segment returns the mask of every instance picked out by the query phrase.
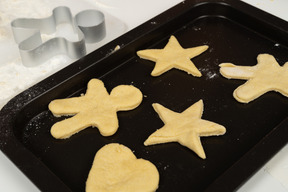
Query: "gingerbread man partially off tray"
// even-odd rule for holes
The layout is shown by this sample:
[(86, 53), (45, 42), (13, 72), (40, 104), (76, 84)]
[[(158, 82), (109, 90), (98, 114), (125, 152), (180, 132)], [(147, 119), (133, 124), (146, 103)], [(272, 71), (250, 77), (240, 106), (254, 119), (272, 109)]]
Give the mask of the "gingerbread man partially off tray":
[(279, 92), (285, 96), (288, 96), (288, 61), (281, 67), (276, 60), (272, 55), (266, 54), (259, 54), (257, 58), (258, 63), (254, 66), (237, 66), (231, 63), (224, 63), (220, 64), (220, 73), (225, 77), (229, 79), (231, 78), (236, 79), (241, 79), (248, 80), (246, 83), (240, 86), (234, 91), (233, 95), (236, 100), (243, 103), (247, 103), (259, 97), (267, 92), (272, 91)]

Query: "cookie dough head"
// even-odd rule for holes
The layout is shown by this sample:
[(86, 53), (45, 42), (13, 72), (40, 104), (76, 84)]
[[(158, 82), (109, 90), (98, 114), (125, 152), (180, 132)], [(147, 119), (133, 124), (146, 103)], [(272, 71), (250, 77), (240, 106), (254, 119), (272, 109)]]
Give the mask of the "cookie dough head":
[(137, 107), (141, 102), (143, 98), (143, 96), (140, 90), (131, 85), (120, 85), (116, 87), (111, 91), (110, 96), (111, 102), (114, 104), (118, 111), (124, 111), (133, 109)]
[(91, 170), (90, 170), (86, 184), (86, 192), (141, 192), (151, 192), (155, 191), (158, 187), (159, 179), (159, 174), (157, 168), (150, 162), (146, 160), (142, 159), (137, 159), (131, 150), (123, 145), (113, 143), (105, 146), (98, 151), (95, 156)]

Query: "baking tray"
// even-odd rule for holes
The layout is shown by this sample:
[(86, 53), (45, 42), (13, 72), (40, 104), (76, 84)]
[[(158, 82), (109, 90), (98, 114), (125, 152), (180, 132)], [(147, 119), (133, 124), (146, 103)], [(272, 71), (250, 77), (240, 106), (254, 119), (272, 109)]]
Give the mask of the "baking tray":
[[(288, 142), (288, 124), (288, 99), (278, 93), (270, 92), (248, 104), (238, 103), (232, 96), (233, 90), (245, 82), (241, 80), (228, 80), (219, 74), (219, 64), (223, 62), (231, 62), (237, 65), (255, 65), (257, 54), (266, 53), (274, 55), (280, 65), (288, 61), (288, 23), (244, 3), (240, 1), (226, 0), (214, 1), (195, 0), (183, 2), (147, 22), (79, 60), (20, 94), (11, 100), (0, 112), (0, 148), (36, 185), (42, 191), (84, 191), (86, 179), (96, 152), (106, 144), (118, 142), (125, 145), (133, 151), (137, 157), (147, 159), (156, 165), (160, 174), (159, 192), (176, 191), (234, 191)], [(140, 106), (132, 111), (118, 112), (119, 129), (114, 136), (102, 137), (97, 129), (89, 128), (65, 140), (55, 140), (49, 132), (52, 125), (62, 119), (54, 117), (48, 110), (48, 103), (54, 99), (78, 96), (85, 92), (88, 81), (93, 78), (99, 78), (104, 82), (108, 91), (120, 84), (131, 84), (140, 89), (145, 96)], [(201, 138), (202, 143), (207, 156), (207, 160), (202, 160), (190, 150), (176, 143), (161, 144), (146, 147), (142, 144), (150, 134), (164, 125), (150, 104), (157, 102), (172, 110), (180, 112), (202, 98), (204, 102), (203, 118), (224, 125), (228, 131), (224, 136)], [(163, 48), (171, 35), (175, 35), (184, 48), (192, 47), (205, 44), (210, 46), (208, 50), (192, 60), (204, 75), (199, 79), (181, 71), (174, 69), (158, 77), (149, 76), (155, 64), (151, 61), (139, 59), (135, 51), (150, 48)], [(112, 51), (116, 45), (120, 45), (120, 50)]]

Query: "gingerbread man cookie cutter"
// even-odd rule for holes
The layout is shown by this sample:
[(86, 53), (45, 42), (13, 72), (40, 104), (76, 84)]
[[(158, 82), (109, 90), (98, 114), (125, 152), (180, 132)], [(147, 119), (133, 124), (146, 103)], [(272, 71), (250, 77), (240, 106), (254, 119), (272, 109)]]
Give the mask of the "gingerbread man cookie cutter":
[[(73, 59), (77, 59), (85, 55), (86, 55), (86, 47), (85, 43), (95, 43), (101, 41), (106, 36), (105, 19), (104, 15), (101, 11), (95, 10), (85, 10), (80, 12), (73, 17), (69, 7), (61, 6), (53, 9), (52, 15), (48, 17), (40, 19), (28, 18), (22, 18), (16, 19), (11, 22), (11, 26), (14, 38), (18, 46), (23, 65), (30, 67), (36, 66), (56, 55), (61, 54), (65, 54)], [(70, 24), (78, 36), (78, 41), (70, 41), (63, 37), (56, 37), (43, 42), (42, 43), (41, 34), (51, 34), (55, 32), (58, 25), (64, 23)]]

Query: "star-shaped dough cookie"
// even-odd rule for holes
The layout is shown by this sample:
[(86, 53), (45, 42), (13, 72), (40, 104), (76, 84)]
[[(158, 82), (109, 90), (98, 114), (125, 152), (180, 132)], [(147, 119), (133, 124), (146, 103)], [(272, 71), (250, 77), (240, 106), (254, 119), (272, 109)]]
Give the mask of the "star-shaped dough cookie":
[(137, 54), (140, 58), (150, 60), (156, 62), (155, 66), (151, 74), (153, 76), (158, 76), (164, 73), (173, 68), (174, 68), (185, 71), (189, 74), (191, 74), (194, 76), (198, 77), (202, 76), (201, 72), (196, 68), (194, 64), (190, 59), (199, 55), (208, 49), (208, 46), (206, 45), (190, 48), (185, 49), (181, 47), (181, 46), (177, 40), (174, 36), (171, 36), (168, 43), (164, 48), (165, 49), (153, 49), (141, 50), (137, 52)]
[(170, 110), (157, 103), (152, 104), (154, 109), (158, 114), (165, 125), (161, 128), (156, 131), (151, 135), (148, 138), (144, 143), (145, 146), (163, 143), (172, 142), (177, 142), (184, 146), (185, 146), (194, 151), (197, 155), (203, 159), (207, 158), (205, 154), (199, 137), (206, 136), (216, 136), (225, 134), (226, 130), (224, 126), (218, 124), (213, 122), (201, 119), (203, 111), (203, 102), (204, 101), (200, 100), (194, 104), (181, 113), (178, 113)]
[(96, 153), (91, 170), (90, 170), (86, 184), (86, 192), (152, 192), (157, 190), (159, 182), (159, 174), (157, 169), (154, 164), (147, 160), (141, 159), (137, 159), (131, 150), (127, 147), (123, 145), (114, 143), (103, 146), (97, 153)]
[(225, 77), (229, 79), (231, 78), (236, 79), (241, 79), (248, 80), (246, 83), (240, 86), (234, 91), (233, 95), (236, 100), (243, 103), (247, 103), (259, 97), (267, 92), (272, 91), (276, 91), (282, 94), (287, 97), (288, 95), (288, 61), (281, 67), (276, 60), (272, 55), (266, 54), (259, 54), (257, 58), (258, 63), (254, 66), (237, 66), (230, 63), (224, 63), (220, 64), (220, 73)]
[(51, 131), (52, 136), (58, 139), (62, 139), (67, 138), (76, 133), (90, 126), (97, 127), (103, 136), (111, 136), (116, 132), (118, 128), (118, 124), (117, 111), (124, 111), (131, 110), (135, 108), (141, 103), (142, 99), (142, 94), (140, 90), (131, 85), (120, 85), (114, 88), (109, 95), (102, 81), (97, 79), (93, 79), (89, 81), (87, 90), (84, 96), (70, 98), (64, 99), (58, 99), (53, 101), (49, 104), (49, 108), (55, 116), (72, 115), (76, 115), (72, 117), (56, 123), (52, 126)]

